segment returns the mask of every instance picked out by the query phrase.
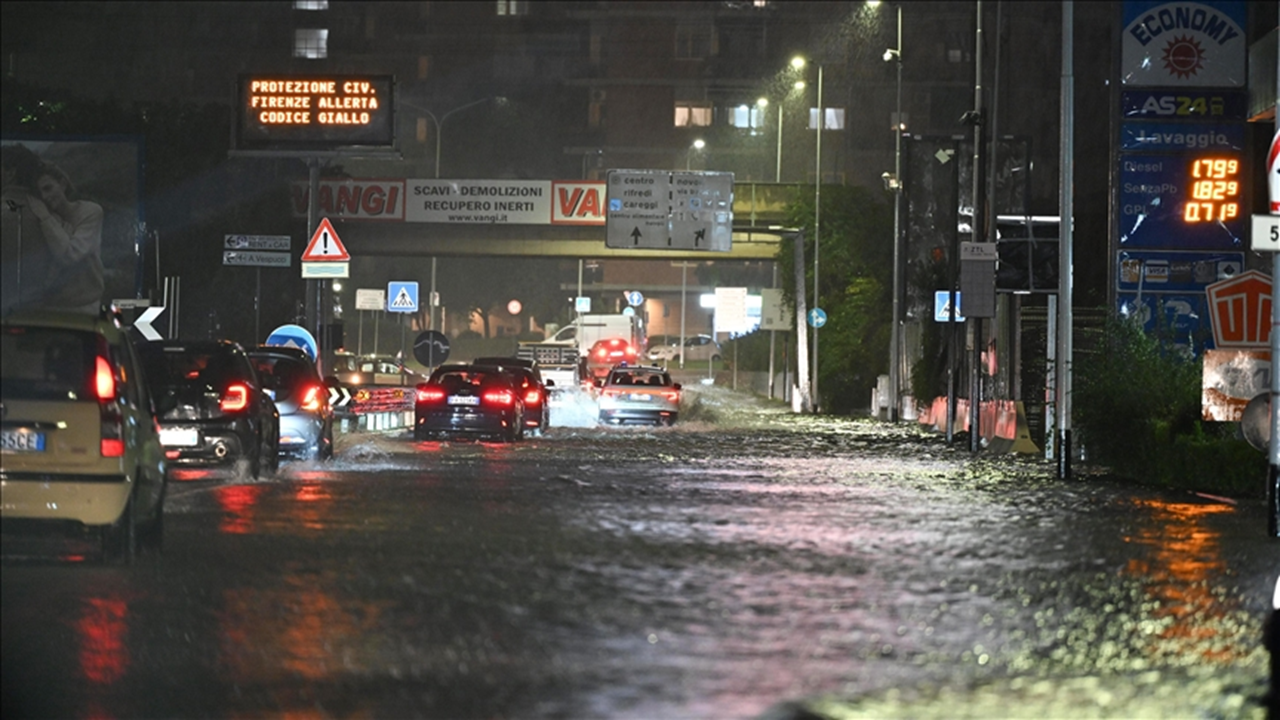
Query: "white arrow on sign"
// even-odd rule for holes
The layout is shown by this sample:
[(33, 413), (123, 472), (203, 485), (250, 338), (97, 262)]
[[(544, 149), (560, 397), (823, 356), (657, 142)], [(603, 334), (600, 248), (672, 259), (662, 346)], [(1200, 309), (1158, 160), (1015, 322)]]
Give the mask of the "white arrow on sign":
[(328, 387), (329, 395), (329, 402), (331, 407), (338, 408), (346, 406), (350, 401), (352, 397), (349, 389), (343, 386)]
[(150, 306), (134, 321), (134, 327), (149, 341), (158, 341), (163, 339), (161, 335), (151, 326), (151, 322), (157, 318), (166, 308), (163, 306)]

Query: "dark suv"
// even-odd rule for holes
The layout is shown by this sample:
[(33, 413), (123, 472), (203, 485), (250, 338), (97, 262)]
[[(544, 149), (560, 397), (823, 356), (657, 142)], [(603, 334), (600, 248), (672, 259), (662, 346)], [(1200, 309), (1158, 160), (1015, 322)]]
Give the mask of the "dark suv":
[(309, 355), (300, 348), (284, 346), (259, 346), (246, 351), (268, 393), (272, 396), (280, 416), (279, 452), (282, 456), (306, 459), (329, 459), (333, 453), (333, 412), (328, 400), (328, 390)]
[(235, 342), (225, 341), (168, 341), (143, 344), (139, 347), (160, 426), (160, 439), (165, 449), (171, 478), (185, 476), (187, 470), (239, 474), (242, 470), (255, 479), (278, 468), (279, 414), (272, 400), (265, 391), (245, 351)]

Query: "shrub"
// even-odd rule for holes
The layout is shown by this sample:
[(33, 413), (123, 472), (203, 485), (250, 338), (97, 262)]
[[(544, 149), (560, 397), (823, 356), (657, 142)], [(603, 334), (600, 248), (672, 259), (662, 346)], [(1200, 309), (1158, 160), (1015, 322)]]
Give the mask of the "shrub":
[(1116, 476), (1145, 483), (1240, 496), (1260, 495), (1266, 475), (1266, 458), (1238, 437), (1235, 424), (1201, 421), (1201, 362), (1177, 345), (1145, 332), (1135, 322), (1111, 316), (1096, 335), (1082, 335), (1073, 368), (1072, 419), (1091, 462), (1105, 466)]

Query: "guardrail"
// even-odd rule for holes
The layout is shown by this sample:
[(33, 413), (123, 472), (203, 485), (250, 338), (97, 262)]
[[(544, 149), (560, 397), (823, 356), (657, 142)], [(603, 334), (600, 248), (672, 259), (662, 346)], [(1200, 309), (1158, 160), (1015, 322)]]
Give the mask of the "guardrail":
[(414, 408), (415, 388), (411, 386), (349, 386), (350, 400), (334, 410), (340, 432), (375, 431), (392, 430), (405, 427), (412, 427), (414, 420)]

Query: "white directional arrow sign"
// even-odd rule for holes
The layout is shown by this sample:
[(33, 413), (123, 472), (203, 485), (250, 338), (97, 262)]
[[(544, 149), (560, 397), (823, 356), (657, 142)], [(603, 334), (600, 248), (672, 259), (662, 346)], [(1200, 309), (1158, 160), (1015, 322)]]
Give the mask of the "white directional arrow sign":
[(159, 332), (154, 329), (151, 324), (166, 308), (162, 306), (150, 306), (134, 321), (134, 327), (149, 341), (158, 341), (163, 339)]
[(330, 406), (336, 409), (345, 407), (350, 401), (352, 397), (349, 389), (344, 386), (332, 386), (328, 388)]

